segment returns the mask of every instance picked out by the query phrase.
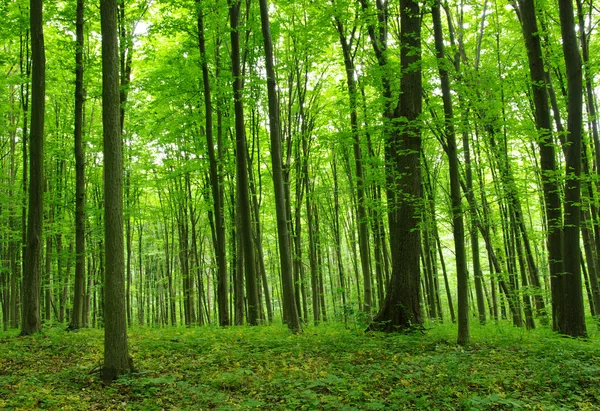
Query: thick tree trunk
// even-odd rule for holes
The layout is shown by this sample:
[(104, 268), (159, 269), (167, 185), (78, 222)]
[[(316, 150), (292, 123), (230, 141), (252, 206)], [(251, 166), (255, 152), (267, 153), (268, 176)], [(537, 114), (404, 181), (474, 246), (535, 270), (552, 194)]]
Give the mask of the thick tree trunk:
[(380, 310), (369, 329), (391, 332), (420, 325), (423, 321), (420, 306), (420, 263), (419, 258), (420, 232), (419, 228), (421, 200), (421, 174), (420, 163), (421, 141), (421, 127), (419, 118), (422, 112), (421, 45), (421, 22), (419, 4), (413, 0), (400, 0), (402, 48), (400, 60), (403, 73), (400, 86), (400, 100), (394, 118), (405, 118), (407, 122), (400, 131), (396, 126), (392, 128), (389, 144), (388, 157), (392, 186), (388, 188), (390, 208), (389, 213), (390, 239), (392, 259), (392, 276), (385, 300)]
[(101, 0), (102, 59), (104, 159), (104, 185), (105, 201), (104, 216), (105, 220), (106, 268), (104, 287), (104, 321), (105, 327), (104, 350), (104, 362), (102, 370), (102, 379), (107, 383), (132, 370), (132, 366), (128, 353), (125, 295), (123, 227), (123, 169), (119, 90), (119, 54), (117, 24), (117, 0)]
[(45, 97), (45, 57), (43, 27), (43, 0), (30, 0), (30, 20), (32, 63), (32, 96), (30, 146), (30, 169), (29, 204), (27, 230), (27, 243), (24, 261), (24, 272), (22, 290), (22, 322), (21, 335), (30, 335), (41, 331), (40, 312), (41, 251), (42, 247), (42, 241), (44, 182), (44, 127)]
[(578, 337), (587, 336), (583, 303), (579, 245), (580, 233), (580, 207), (581, 197), (580, 188), (581, 184), (580, 180), (582, 163), (581, 151), (582, 143), (582, 67), (575, 28), (573, 4), (571, 0), (558, 0), (564, 57), (565, 61), (568, 87), (568, 141), (569, 145), (566, 157), (566, 175), (564, 201), (563, 255), (564, 267), (564, 299), (558, 300), (559, 304), (556, 311), (558, 315), (558, 331), (569, 336)]
[[(586, 31), (585, 19), (582, 1), (576, 0), (580, 41), (582, 52), (584, 74), (586, 94), (586, 104), (588, 115), (588, 120), (591, 125), (591, 135), (593, 143), (596, 167), (596, 174), (600, 176), (600, 141), (593, 81), (593, 76), (590, 71), (589, 50), (589, 37)], [(595, 250), (596, 260), (589, 260), (588, 264), (596, 270), (589, 269), (590, 283), (592, 287), (592, 296), (595, 303), (595, 315), (600, 315), (600, 291), (598, 288), (598, 255), (600, 255), (600, 225), (598, 219), (597, 192), (593, 189), (592, 183), (588, 183), (588, 189), (590, 200), (591, 216), (595, 238), (591, 237), (595, 244)], [(587, 175), (591, 176), (585, 148), (582, 153), (584, 157), (584, 171)], [(582, 222), (584, 216), (587, 214), (582, 214)]]
[(557, 180), (558, 174), (555, 149), (552, 133), (552, 125), (546, 85), (548, 76), (544, 69), (541, 44), (536, 19), (535, 5), (533, 0), (520, 0), (519, 5), (523, 33), (528, 53), (529, 68), (532, 84), (536, 126), (539, 135), (538, 140), (540, 154), (541, 176), (545, 205), (546, 222), (548, 231), (546, 244), (548, 251), (548, 258), (552, 287), (553, 312), (554, 326), (557, 327), (560, 314), (556, 309), (562, 305), (564, 283), (563, 250), (562, 210)]

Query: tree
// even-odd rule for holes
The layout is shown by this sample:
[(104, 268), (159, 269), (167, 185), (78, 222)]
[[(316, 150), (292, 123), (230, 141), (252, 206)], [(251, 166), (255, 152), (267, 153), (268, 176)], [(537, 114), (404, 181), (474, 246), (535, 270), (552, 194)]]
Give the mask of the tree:
[(562, 291), (563, 295), (557, 302), (558, 328), (559, 332), (576, 337), (587, 336), (583, 303), (579, 245), (580, 231), (581, 187), (582, 149), (582, 130), (583, 126), (582, 115), (583, 94), (582, 87), (582, 64), (575, 30), (574, 13), (572, 0), (558, 0), (564, 57), (566, 69), (568, 93), (568, 145), (566, 157), (566, 176), (564, 198), (564, 227), (563, 242), (564, 282)]
[(101, 0), (102, 58), (102, 90), (104, 157), (104, 211), (105, 227), (104, 231), (106, 268), (104, 283), (105, 290), (104, 303), (104, 321), (105, 325), (104, 348), (104, 362), (102, 370), (102, 379), (107, 383), (132, 370), (132, 364), (128, 354), (124, 267), (123, 220), (123, 169), (120, 106), (119, 52), (117, 24), (117, 0)]
[(446, 138), (445, 147), (449, 162), (450, 188), (450, 193), (452, 209), (453, 225), (452, 223), (456, 263), (458, 290), (458, 344), (465, 345), (470, 342), (469, 316), (468, 276), (466, 264), (466, 254), (464, 240), (464, 228), (460, 190), (459, 169), (451, 92), (449, 76), (446, 66), (448, 63), (445, 59), (445, 51), (440, 12), (440, 2), (436, 0), (432, 8), (436, 52), (438, 61), (438, 70), (440, 75), (444, 113), (444, 133)]
[(23, 303), (21, 335), (30, 335), (41, 331), (40, 310), (41, 256), (42, 242), (42, 228), (44, 196), (44, 123), (46, 91), (45, 76), (45, 55), (43, 25), (43, 0), (30, 0), (30, 20), (32, 63), (32, 92), (30, 142), (30, 169), (29, 202), (27, 232), (27, 243), (24, 260), (23, 292)]
[(83, 326), (85, 283), (85, 155), (83, 147), (83, 122), (84, 92), (83, 77), (84, 73), (83, 62), (84, 32), (84, 16), (85, 0), (78, 0), (76, 15), (76, 60), (75, 119), (74, 135), (76, 171), (75, 216), (75, 245), (75, 279), (73, 309), (70, 326), (71, 329), (77, 329)]
[(198, 7), (198, 23), (199, 46), (202, 70), (205, 113), (205, 128), (209, 161), (209, 168), (216, 236), (215, 250), (217, 261), (218, 278), (217, 283), (217, 293), (219, 312), (219, 325), (224, 326), (229, 325), (229, 317), (227, 291), (228, 276), (227, 271), (225, 225), (223, 214), (222, 185), (222, 179), (218, 172), (217, 156), (215, 155), (213, 133), (213, 113), (211, 97), (211, 92), (208, 62), (205, 43), (203, 10), (201, 0), (196, 0)]
[(562, 276), (563, 271), (562, 232), (562, 209), (557, 179), (558, 173), (556, 162), (555, 145), (553, 140), (551, 116), (549, 104), (549, 99), (540, 38), (536, 19), (535, 4), (533, 0), (520, 0), (519, 6), (522, 28), (528, 55), (529, 68), (532, 84), (533, 101), (535, 108), (535, 121), (538, 134), (538, 142), (540, 155), (541, 177), (545, 202), (546, 221), (548, 232), (546, 241), (548, 252), (548, 262), (552, 284), (552, 288), (554, 319), (558, 320), (557, 308), (561, 306), (562, 291), (564, 280)]
[(235, 111), (236, 169), (236, 188), (241, 224), (240, 229), (246, 283), (248, 314), (248, 324), (253, 325), (258, 325), (258, 295), (256, 283), (256, 275), (255, 252), (253, 244), (247, 166), (247, 149), (245, 129), (243, 97), (242, 93), (243, 89), (240, 55), (240, 37), (239, 32), (240, 0), (229, 0), (229, 4), (232, 69)]
[(273, 171), (273, 178), (275, 198), (275, 204), (277, 220), (278, 243), (279, 247), (283, 295), (284, 319), (290, 329), (295, 332), (301, 332), (301, 325), (299, 316), (295, 303), (291, 251), (291, 242), (288, 230), (288, 219), (284, 185), (282, 151), (281, 144), (281, 134), (280, 113), (274, 65), (273, 49), (268, 10), (268, 4), (266, 0), (260, 0), (260, 6), (261, 24), (264, 42), (266, 65), (269, 108), (269, 118), (271, 149), (271, 160)]
[(351, 30), (352, 35), (348, 41), (344, 27), (339, 17), (335, 17), (335, 23), (339, 36), (343, 54), (350, 108), (350, 122), (353, 141), (353, 150), (355, 162), (356, 178), (358, 234), (361, 265), (364, 279), (364, 308), (365, 312), (370, 313), (373, 307), (370, 253), (369, 240), (369, 222), (367, 217), (367, 213), (365, 189), (365, 178), (363, 170), (363, 156), (360, 141), (360, 136), (358, 126), (357, 99), (358, 92), (355, 77), (356, 75), (352, 50), (356, 28)]
[[(402, 43), (400, 61), (402, 73), (400, 84), (400, 94), (397, 106), (391, 110), (386, 110), (388, 140), (386, 150), (386, 164), (388, 176), (388, 214), (392, 263), (392, 273), (385, 299), (379, 312), (368, 329), (390, 332), (423, 324), (420, 306), (420, 232), (419, 227), (421, 200), (421, 174), (420, 163), (421, 141), (421, 123), (419, 118), (422, 112), (421, 25), (419, 4), (412, 0), (400, 0), (401, 38)], [(375, 50), (381, 65), (387, 70), (387, 62), (383, 61), (385, 50)], [(374, 30), (369, 28), (374, 46), (384, 44), (377, 40)], [(378, 8), (383, 15), (385, 5), (378, 0)], [(384, 94), (389, 94), (389, 87), (385, 85)], [(381, 17), (379, 22), (384, 22), (386, 17)]]

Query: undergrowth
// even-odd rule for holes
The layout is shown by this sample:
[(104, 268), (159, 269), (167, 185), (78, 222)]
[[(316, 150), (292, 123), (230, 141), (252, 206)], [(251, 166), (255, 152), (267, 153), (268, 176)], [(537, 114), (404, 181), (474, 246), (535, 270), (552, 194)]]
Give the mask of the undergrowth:
[(585, 340), (563, 338), (546, 329), (526, 331), (501, 323), (472, 327), (472, 346), (460, 347), (455, 344), (456, 328), (451, 325), (430, 325), (425, 333), (398, 335), (366, 333), (339, 325), (324, 325), (306, 328), (302, 335), (292, 335), (282, 326), (238, 327), (223, 329), (213, 327), (195, 328), (132, 329), (129, 333), (130, 352), (138, 372), (121, 378), (111, 385), (103, 386), (96, 371), (102, 360), (102, 330), (86, 330), (67, 332), (58, 328), (45, 329), (43, 333), (32, 337), (19, 338), (16, 331), (0, 333), (0, 409), (28, 410), (33, 409), (96, 410), (104, 409), (159, 410), (243, 409), (372, 410), (418, 409), (439, 410), (503, 410), (522, 409), (547, 410), (600, 409), (600, 337), (594, 335)]

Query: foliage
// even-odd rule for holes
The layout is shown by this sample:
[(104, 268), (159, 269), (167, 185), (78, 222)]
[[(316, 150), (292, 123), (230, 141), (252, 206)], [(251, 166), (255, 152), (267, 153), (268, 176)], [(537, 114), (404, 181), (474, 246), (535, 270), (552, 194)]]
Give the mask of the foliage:
[(55, 327), (31, 338), (15, 338), (15, 332), (0, 333), (0, 409), (64, 409), (69, 410), (114, 409), (150, 410), (173, 409), (333, 409), (337, 410), (372, 409), (484, 410), (489, 409), (594, 409), (600, 401), (600, 340), (597, 333), (587, 340), (561, 338), (544, 329), (525, 331), (504, 323), (473, 327), (472, 334), (477, 343), (466, 348), (454, 345), (454, 326), (434, 326), (426, 334), (392, 335), (356, 332), (337, 325), (309, 328), (301, 335), (290, 334), (282, 327), (191, 328), (133, 329), (130, 333), (131, 352), (138, 371), (104, 387), (95, 371), (101, 360), (102, 331), (89, 329), (68, 333)]

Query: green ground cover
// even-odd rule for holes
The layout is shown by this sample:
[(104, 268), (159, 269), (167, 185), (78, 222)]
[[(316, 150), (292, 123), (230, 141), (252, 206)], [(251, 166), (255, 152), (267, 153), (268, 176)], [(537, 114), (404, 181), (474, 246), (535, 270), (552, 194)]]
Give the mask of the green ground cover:
[(0, 333), (0, 409), (145, 410), (256, 409), (357, 410), (402, 409), (454, 410), (522, 409), (545, 410), (600, 409), (600, 337), (594, 335), (585, 341), (562, 338), (545, 329), (530, 331), (515, 329), (508, 324), (491, 324), (483, 327), (473, 326), (473, 344), (465, 349), (454, 344), (456, 330), (452, 325), (432, 326), (427, 332), (408, 335), (390, 335), (367, 333), (337, 325), (326, 325), (307, 328), (302, 335), (290, 335), (285, 328), (278, 326), (263, 327), (130, 329), (130, 348), (137, 372), (104, 387), (96, 371), (101, 362), (103, 333), (99, 330), (68, 332), (55, 328), (45, 329), (43, 334), (19, 339), (16, 332)]

